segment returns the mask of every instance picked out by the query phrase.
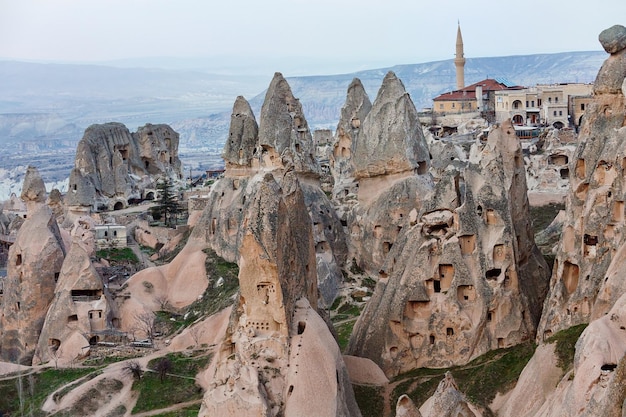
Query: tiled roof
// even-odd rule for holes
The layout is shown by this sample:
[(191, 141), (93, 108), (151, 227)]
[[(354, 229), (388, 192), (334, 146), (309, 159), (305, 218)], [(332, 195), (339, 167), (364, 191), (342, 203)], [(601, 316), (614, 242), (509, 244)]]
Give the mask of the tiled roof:
[(509, 87), (505, 84), (494, 79), (486, 79), (468, 86), (467, 86), (462, 89), (445, 93), (433, 99), (435, 101), (451, 101), (474, 100), (476, 99), (475, 92), (477, 86), (482, 86), (483, 94), (492, 91), (508, 90), (509, 89), (513, 90), (523, 88), (518, 86), (513, 87)]

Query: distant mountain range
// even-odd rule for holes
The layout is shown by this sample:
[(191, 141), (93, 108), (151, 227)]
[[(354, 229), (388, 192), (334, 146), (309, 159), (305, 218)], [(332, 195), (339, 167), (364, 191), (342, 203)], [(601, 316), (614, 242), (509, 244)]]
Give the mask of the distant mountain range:
[[(244, 75), (213, 74), (197, 70), (132, 68), (121, 68), (93, 65), (47, 64), (0, 61), (0, 143), (9, 152), (35, 152), (39, 149), (72, 148), (81, 137), (84, 129), (91, 124), (119, 120), (133, 130), (146, 123), (168, 123), (181, 133), (181, 148), (219, 152), (227, 134), (231, 107), (237, 95), (246, 95), (257, 115), (264, 97), (264, 82), (269, 83), (272, 73), (263, 78)], [(432, 98), (455, 87), (455, 69), (452, 60), (403, 65), (347, 74), (324, 76), (287, 77), (295, 96), (300, 99), (310, 126), (314, 128), (335, 128), (349, 83), (356, 77), (360, 78), (373, 102), (384, 75), (392, 69), (403, 82), (418, 109), (431, 106)], [(468, 85), (485, 78), (504, 78), (517, 85), (531, 86), (539, 83), (592, 82), (607, 54), (600, 51), (484, 58), (468, 58), (465, 67), (465, 80)]]

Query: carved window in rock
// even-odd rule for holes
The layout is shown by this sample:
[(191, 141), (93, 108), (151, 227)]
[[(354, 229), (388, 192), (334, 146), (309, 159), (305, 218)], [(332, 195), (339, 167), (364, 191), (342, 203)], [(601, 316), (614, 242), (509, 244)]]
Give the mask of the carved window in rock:
[(473, 253), (475, 249), (476, 245), (476, 236), (474, 235), (464, 235), (459, 237), (459, 243), (462, 256), (463, 255), (468, 255)]
[(450, 288), (452, 281), (454, 277), (455, 267), (451, 264), (440, 264), (438, 269), (441, 288), (441, 291), (445, 292)]
[(473, 285), (459, 285), (457, 288), (457, 297), (458, 301), (463, 302), (474, 301), (476, 298), (476, 293), (475, 289)]
[(502, 244), (496, 244), (498, 245), (494, 245), (493, 252), (493, 260), (494, 264), (503, 262), (506, 258), (506, 250), (504, 245)]
[(97, 331), (104, 330), (104, 323), (105, 321), (103, 315), (103, 311), (101, 310), (90, 310), (88, 313), (91, 329), (93, 331)]
[(585, 179), (586, 175), (586, 167), (585, 160), (581, 158), (576, 161), (575, 169), (575, 173), (576, 177), (577, 178), (581, 180)]
[(572, 294), (576, 289), (578, 284), (579, 276), (579, 266), (568, 261), (564, 262), (562, 277), (563, 282), (568, 294)]
[(17, 254), (16, 256), (16, 260), (15, 264), (16, 266), (20, 266), (22, 263), (22, 254)]
[(48, 347), (52, 352), (56, 352), (59, 349), (61, 342), (59, 339), (53, 338), (49, 338), (48, 341)]
[(120, 156), (121, 156), (123, 161), (126, 161), (128, 157), (128, 150), (124, 148), (120, 148), (119, 150)]
[(102, 294), (102, 290), (95, 289), (91, 290), (87, 289), (88, 290), (71, 290), (71, 297), (73, 301), (81, 302), (90, 301), (94, 301), (99, 300)]
[(496, 212), (492, 209), (487, 209), (486, 212), (486, 224), (489, 225), (494, 225), (498, 224), (498, 217)]
[(382, 249), (383, 255), (387, 255), (391, 249), (393, 245), (392, 243), (388, 242), (383, 242)]
[(248, 326), (255, 329), (255, 330), (262, 331), (270, 331), (270, 325), (269, 321), (263, 320), (256, 320), (248, 322)]
[(257, 290), (257, 294), (260, 295), (260, 298), (263, 304), (268, 304), (271, 298), (275, 297), (276, 292), (276, 288), (274, 284), (269, 282), (261, 282), (256, 285)]
[(210, 231), (212, 236), (213, 235), (216, 233), (217, 225), (217, 220), (216, 218), (212, 218)]
[(597, 250), (596, 246), (598, 243), (598, 237), (593, 235), (585, 234), (584, 235), (583, 240), (584, 246), (583, 250), (585, 258), (586, 257), (591, 258), (596, 256), (596, 252)]
[(612, 220), (615, 222), (623, 222), (624, 220), (624, 202), (622, 201), (615, 201), (614, 204), (612, 212)]
[(69, 323), (73, 322), (77, 322), (78, 321), (78, 317), (77, 314), (73, 314), (68, 316), (67, 321)]

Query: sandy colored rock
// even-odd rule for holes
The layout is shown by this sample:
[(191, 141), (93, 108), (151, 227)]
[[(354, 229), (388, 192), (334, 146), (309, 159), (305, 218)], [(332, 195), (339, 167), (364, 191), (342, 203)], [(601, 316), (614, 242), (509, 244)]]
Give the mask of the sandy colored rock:
[(9, 250), (7, 265), (7, 275), (4, 281), (4, 291), (2, 303), (2, 314), (0, 322), (0, 357), (5, 361), (27, 365), (31, 363), (48, 308), (54, 297), (56, 283), (65, 255), (65, 249), (58, 226), (50, 209), (45, 204), (45, 197), (41, 192), (43, 184), (37, 170), (29, 169), (27, 190), (24, 194), (27, 198), (28, 214), (16, 237), (15, 242)]
[(75, 166), (70, 175), (69, 190), (66, 197), (67, 206), (91, 207), (98, 210), (101, 205), (109, 209), (126, 207), (130, 199), (143, 199), (145, 189), (154, 188), (154, 180), (160, 176), (167, 176), (174, 179), (182, 179), (181, 164), (178, 154), (179, 135), (167, 125), (154, 125), (148, 124), (131, 133), (122, 123), (111, 123), (89, 126), (76, 149)]
[[(626, 49), (609, 56), (600, 70), (594, 86), (594, 99), (588, 106), (580, 132), (578, 145), (569, 166), (571, 188), (567, 197), (566, 212), (561, 241), (558, 248), (550, 285), (550, 291), (546, 299), (539, 329), (538, 339), (542, 340), (561, 330), (590, 320), (599, 293), (607, 278), (607, 270), (624, 242), (624, 235), (621, 231), (624, 226), (623, 178), (626, 172), (625, 156), (626, 130), (624, 124), (626, 109), (621, 86), (626, 76)], [(607, 302), (607, 296), (613, 303), (617, 295), (604, 294), (599, 302), (604, 303), (602, 310), (606, 311), (610, 306)]]
[(398, 399), (396, 406), (396, 417), (422, 417), (422, 415), (411, 399), (405, 394), (402, 394)]
[(484, 148), (473, 148), (472, 157), (462, 171), (447, 170), (431, 193), (423, 197), (423, 206), (413, 221), (409, 215), (404, 216), (405, 223), (380, 270), (380, 278), (373, 295), (356, 324), (347, 351), (351, 355), (368, 357), (379, 365), (388, 377), (420, 367), (446, 367), (463, 364), (490, 350), (515, 345), (534, 336), (548, 280), (548, 268), (535, 245), (530, 227), (524, 171), (519, 144), (510, 122), (492, 131)]
[[(205, 395), (200, 415), (293, 415), (345, 416), (360, 415), (339, 350), (325, 323), (311, 305), (317, 300), (317, 275), (315, 271), (315, 251), (312, 232), (302, 192), (294, 172), (282, 177), (282, 188), (269, 172), (263, 178), (253, 199), (245, 220), (245, 230), (240, 250), (239, 268), (240, 296), (230, 320), (229, 330), (207, 374), (212, 382)], [(314, 391), (321, 402), (304, 401)]]
[(411, 210), (419, 210), (422, 198), (432, 190), (433, 185), (432, 178), (428, 172), (430, 157), (415, 108), (401, 81), (391, 71), (384, 79), (376, 99), (371, 106), (359, 80), (353, 81), (349, 88), (336, 135), (334, 168), (335, 184), (333, 195), (339, 216), (347, 229), (349, 253), (348, 258), (354, 258), (359, 267), (371, 275), (377, 275), (407, 218)]
[(446, 372), (444, 379), (439, 384), (434, 394), (421, 406), (419, 410), (424, 417), (482, 417), (482, 413), (466, 400), (464, 395), (460, 392), (456, 383), (450, 372)]
[[(234, 262), (238, 259), (244, 231), (244, 217), (249, 210), (253, 195), (257, 192), (266, 172), (279, 171), (276, 175), (278, 183), (283, 183), (282, 177), (288, 170), (296, 173), (314, 231), (318, 269), (318, 280), (323, 304), (331, 305), (336, 295), (342, 277), (339, 265), (346, 261), (347, 247), (341, 224), (327, 197), (321, 190), (317, 166), (313, 156), (315, 147), (299, 102), (294, 97), (285, 79), (277, 73), (269, 87), (262, 110), (258, 136), (251, 140), (255, 130), (254, 116), (245, 99), (239, 97), (234, 105), (231, 131), (232, 135), (225, 147), (224, 154), (227, 159), (224, 177), (214, 184), (208, 198), (208, 202), (192, 234), (194, 238), (203, 239), (217, 254), (230, 262)], [(239, 150), (254, 157), (239, 159)]]
[(367, 358), (358, 357), (356, 356), (344, 355), (343, 358), (350, 377), (350, 381), (354, 384), (373, 385), (384, 385), (390, 382), (382, 370), (374, 362)]

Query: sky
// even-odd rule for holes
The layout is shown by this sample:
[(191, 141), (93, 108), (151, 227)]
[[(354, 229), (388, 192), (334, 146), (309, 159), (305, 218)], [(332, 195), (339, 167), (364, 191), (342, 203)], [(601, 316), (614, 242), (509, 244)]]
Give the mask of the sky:
[(123, 60), (129, 65), (164, 66), (200, 66), (253, 73), (272, 67), (276, 71), (291, 71), (288, 75), (330, 74), (449, 59), (454, 58), (457, 21), (461, 24), (466, 58), (599, 50), (598, 33), (615, 24), (626, 24), (626, 0), (528, 0), (524, 1), (494, 0), (167, 0), (0, 0), (0, 59), (54, 62), (107, 62)]

